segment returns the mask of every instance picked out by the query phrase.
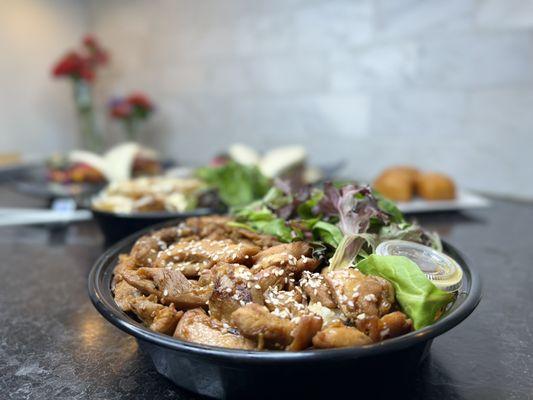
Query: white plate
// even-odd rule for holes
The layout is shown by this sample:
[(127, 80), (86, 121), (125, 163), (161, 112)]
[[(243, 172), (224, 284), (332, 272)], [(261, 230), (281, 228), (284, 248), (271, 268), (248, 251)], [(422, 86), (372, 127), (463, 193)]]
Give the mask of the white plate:
[(482, 208), (488, 207), (490, 204), (489, 200), (476, 194), (466, 191), (459, 191), (456, 198), (453, 200), (440, 200), (430, 201), (419, 198), (415, 198), (411, 201), (407, 202), (398, 202), (397, 205), (400, 210), (405, 213), (423, 213), (441, 211), (452, 211)]

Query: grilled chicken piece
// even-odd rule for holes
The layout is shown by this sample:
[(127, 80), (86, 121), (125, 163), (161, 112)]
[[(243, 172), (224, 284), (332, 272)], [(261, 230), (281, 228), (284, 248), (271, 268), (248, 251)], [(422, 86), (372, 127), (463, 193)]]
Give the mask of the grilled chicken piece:
[(397, 311), (385, 315), (379, 319), (376, 317), (372, 317), (362, 320), (358, 320), (356, 324), (357, 328), (366, 334), (375, 342), (399, 336), (407, 333), (413, 330), (412, 320), (410, 320), (404, 313)]
[[(169, 227), (162, 229), (158, 230), (152, 233), (152, 237), (162, 242), (167, 246), (176, 241), (181, 235), (181, 227)], [(160, 242), (160, 247), (164, 248), (165, 246)]]
[(130, 256), (122, 253), (119, 257), (119, 261), (114, 269), (114, 274), (112, 282), (112, 290), (113, 290), (116, 302), (122, 310), (126, 312), (130, 311), (129, 298), (131, 296), (136, 297), (142, 294), (136, 289), (123, 280), (123, 274), (125, 271), (138, 269), (134, 259)]
[(141, 292), (136, 288), (124, 280), (120, 280), (115, 286), (113, 290), (114, 292), (114, 297), (115, 301), (120, 308), (125, 312), (131, 311), (130, 301), (134, 298), (141, 296)]
[(180, 230), (176, 227), (169, 227), (153, 232), (138, 239), (135, 243), (130, 253), (138, 267), (150, 267), (154, 266), (158, 252), (164, 250), (179, 237)]
[(203, 217), (191, 218), (186, 221), (185, 225), (189, 235), (193, 235), (201, 239), (207, 238), (213, 240), (225, 240), (229, 239), (237, 243), (242, 242), (258, 246), (262, 249), (280, 244), (273, 236), (258, 234), (242, 228), (234, 227), (228, 224), (231, 220), (230, 218), (218, 216)]
[(261, 349), (264, 346), (268, 348), (275, 348), (280, 349), (284, 348), (291, 343), (293, 339), (291, 333), (294, 328), (294, 324), (289, 320), (274, 315), (269, 312), (268, 308), (254, 303), (251, 303), (234, 311), (231, 316), (231, 322), (239, 331), (243, 336), (252, 339), (257, 340)]
[(150, 329), (163, 334), (172, 334), (176, 328), (178, 322), (183, 314), (183, 311), (176, 311), (173, 304), (167, 307), (157, 303), (157, 296), (152, 295), (147, 297), (143, 296), (137, 297), (130, 300), (131, 309)]
[(141, 268), (135, 271), (127, 271), (123, 276), (126, 281), (131, 285), (135, 287), (145, 294), (153, 294), (157, 296), (163, 304), (169, 304), (174, 303), (177, 308), (182, 309), (187, 309), (199, 307), (205, 307), (212, 291), (211, 286), (201, 286), (187, 280), (181, 272), (162, 268)]
[(333, 299), (331, 291), (322, 274), (303, 271), (302, 276), (299, 283), (312, 304), (319, 303), (323, 306), (332, 309), (338, 307)]
[(253, 258), (253, 263), (252, 272), (257, 272), (269, 267), (276, 266), (284, 269), (290, 272), (298, 274), (305, 270), (313, 271), (319, 265), (320, 261), (312, 257), (313, 248), (307, 242), (291, 242), (293, 243), (282, 244), (268, 248), (256, 254)]
[(183, 340), (202, 344), (228, 348), (241, 349), (254, 349), (256, 346), (254, 342), (237, 334), (233, 333), (229, 330), (225, 328), (223, 324), (210, 318), (202, 309), (197, 308), (186, 312), (179, 321), (173, 336)]
[(156, 315), (152, 323), (149, 327), (150, 329), (163, 334), (172, 335), (176, 328), (179, 321), (183, 315), (185, 311), (176, 311), (173, 303), (171, 305), (160, 310)]
[(117, 283), (122, 280), (122, 272), (129, 270), (134, 270), (138, 268), (134, 259), (134, 258), (129, 255), (125, 254), (121, 254), (119, 257), (119, 261), (115, 267), (114, 272), (113, 283)]
[(299, 350), (309, 346), (313, 337), (322, 327), (322, 321), (320, 317), (313, 315), (307, 315), (291, 320), (279, 317), (269, 312), (268, 308), (254, 303), (251, 303), (234, 311), (231, 317), (231, 322), (241, 333), (245, 337), (256, 340), (260, 349), (264, 347), (275, 349)]
[(319, 332), (313, 337), (312, 342), (315, 348), (328, 348), (351, 347), (360, 346), (372, 343), (371, 339), (359, 330), (353, 327), (349, 327), (339, 323), (340, 324), (329, 325)]
[(384, 339), (396, 337), (407, 333), (413, 330), (413, 325), (412, 320), (407, 317), (404, 313), (397, 311), (384, 315), (380, 320), (380, 329), (379, 333), (380, 335), (380, 339)]
[(291, 319), (302, 316), (309, 313), (306, 306), (306, 300), (300, 288), (298, 287), (289, 291), (279, 290), (275, 287), (270, 287), (264, 294), (264, 303), (271, 313), (282, 318)]
[(233, 234), (229, 237), (238, 242), (239, 242), (244, 240), (261, 248), (264, 249), (275, 246), (281, 243), (272, 236), (259, 234), (246, 229), (240, 228), (234, 228)]
[(255, 273), (253, 279), (255, 283), (253, 287), (257, 289), (263, 294), (267, 289), (275, 287), (279, 289), (283, 289), (289, 281), (288, 272), (282, 268), (275, 266), (269, 267)]
[[(213, 291), (208, 304), (211, 317), (220, 320), (230, 321), (229, 320), (233, 311), (246, 304), (255, 300), (252, 291), (252, 284), (253, 276), (248, 268), (242, 265), (236, 264), (221, 263), (213, 267), (211, 271), (213, 283)], [(256, 291), (256, 301), (262, 302), (262, 295)]]
[(364, 275), (356, 269), (351, 268), (327, 272), (325, 278), (332, 292), (334, 299), (338, 306), (350, 321), (357, 322), (373, 317), (380, 317), (390, 312), (395, 300), (395, 295), (393, 286), (386, 280), (378, 276)]
[(161, 268), (171, 267), (173, 269), (180, 271), (187, 277), (197, 277), (204, 269), (209, 269), (218, 262), (237, 263), (245, 265), (251, 263), (251, 257), (260, 250), (258, 247), (241, 243), (235, 244), (228, 240), (217, 240), (203, 239), (203, 240), (191, 242), (180, 242), (170, 246), (167, 250), (163, 251), (158, 254), (155, 266)]
[(160, 245), (160, 241), (156, 238), (150, 235), (145, 235), (138, 239), (135, 243), (130, 253), (135, 262), (138, 267), (152, 267), (156, 259), (158, 253), (161, 249)]
[(346, 320), (346, 316), (342, 312), (340, 309), (336, 308), (332, 309), (324, 306), (319, 302), (308, 305), (307, 310), (312, 313), (316, 315), (321, 317), (323, 322), (323, 327), (334, 324), (341, 323)]
[(227, 233), (232, 229), (227, 225), (231, 220), (230, 218), (223, 216), (208, 216), (204, 217), (195, 217), (187, 219), (183, 228), (187, 232), (187, 236), (193, 235), (200, 239), (222, 240), (227, 239)]
[(321, 317), (314, 315), (307, 315), (300, 317), (295, 327), (291, 333), (293, 340), (286, 350), (293, 351), (297, 351), (302, 350), (312, 345), (312, 340), (316, 333), (320, 331), (323, 323)]

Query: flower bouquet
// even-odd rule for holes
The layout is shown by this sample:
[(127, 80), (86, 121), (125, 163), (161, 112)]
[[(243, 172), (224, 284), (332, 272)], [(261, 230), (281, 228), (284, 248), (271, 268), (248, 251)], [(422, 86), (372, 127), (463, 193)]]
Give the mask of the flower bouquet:
[(92, 86), (95, 80), (97, 70), (108, 63), (109, 59), (108, 53), (102, 48), (97, 40), (92, 36), (87, 35), (82, 42), (82, 47), (78, 50), (71, 51), (66, 54), (53, 66), (52, 75), (56, 78), (68, 78), (72, 83), (73, 91), (73, 95), (76, 107), (80, 129), (82, 134), (85, 147), (94, 152), (102, 150), (102, 138), (96, 127), (92, 97)]

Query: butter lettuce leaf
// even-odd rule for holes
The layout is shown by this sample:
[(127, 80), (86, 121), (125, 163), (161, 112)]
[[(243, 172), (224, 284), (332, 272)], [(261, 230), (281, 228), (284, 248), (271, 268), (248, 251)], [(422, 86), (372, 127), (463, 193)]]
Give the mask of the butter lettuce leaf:
[(415, 263), (406, 257), (400, 256), (379, 256), (374, 254), (356, 264), (356, 266), (363, 274), (372, 275), (376, 275), (388, 280), (394, 286), (397, 300), (403, 310), (413, 321), (415, 329), (419, 329), (432, 324), (441, 314), (444, 309), (454, 298), (453, 294), (440, 290), (429, 280)]

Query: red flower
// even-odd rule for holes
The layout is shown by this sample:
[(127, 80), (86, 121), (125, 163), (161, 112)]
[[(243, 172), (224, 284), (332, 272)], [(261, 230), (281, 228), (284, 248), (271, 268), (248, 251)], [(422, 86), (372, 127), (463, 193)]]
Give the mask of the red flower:
[(63, 57), (53, 68), (53, 74), (55, 77), (72, 76), (79, 73), (79, 72), (83, 67), (84, 62), (82, 57), (78, 53), (74, 52), (70, 52)]
[(70, 77), (76, 79), (81, 79), (91, 83), (95, 77), (96, 68), (107, 63), (109, 58), (108, 53), (102, 49), (97, 41), (94, 37), (88, 35), (83, 39), (83, 43), (85, 50), (81, 53), (74, 51), (72, 51), (65, 55), (54, 67), (52, 71), (54, 77)]
[(134, 107), (139, 108), (145, 111), (150, 111), (153, 109), (153, 105), (149, 98), (146, 95), (142, 93), (137, 92), (129, 95), (126, 99), (126, 100), (130, 105)]
[(112, 117), (119, 119), (129, 119), (133, 110), (131, 105), (127, 102), (122, 100), (117, 100), (110, 103), (110, 113)]
[(139, 92), (135, 92), (123, 98), (116, 98), (111, 100), (108, 106), (110, 115), (114, 118), (118, 119), (137, 120), (145, 120), (154, 110), (154, 106), (151, 100), (144, 94)]

